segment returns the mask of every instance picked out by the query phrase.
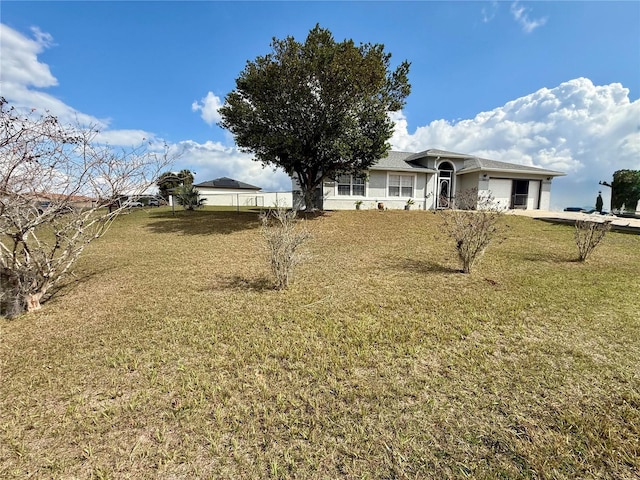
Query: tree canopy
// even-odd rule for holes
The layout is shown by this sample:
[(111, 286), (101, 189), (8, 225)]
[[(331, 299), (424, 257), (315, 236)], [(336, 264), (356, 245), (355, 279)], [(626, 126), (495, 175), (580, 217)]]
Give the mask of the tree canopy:
[(194, 187), (192, 183), (185, 183), (173, 189), (173, 191), (177, 203), (182, 206), (186, 210), (193, 210), (202, 207), (206, 199), (201, 199), (198, 190)]
[(194, 177), (191, 171), (187, 169), (184, 169), (177, 173), (171, 172), (165, 172), (160, 175), (155, 183), (158, 187), (160, 196), (165, 200), (169, 200), (170, 191), (180, 185), (189, 186), (193, 184)]
[(265, 166), (280, 167), (299, 182), (308, 209), (313, 208), (314, 190), (327, 178), (334, 178), (341, 174), (357, 174), (364, 171), (387, 153), (394, 125), (388, 114), (401, 109), (411, 89), (408, 80), (409, 62), (403, 61), (394, 71), (390, 70), (391, 54), (384, 52), (384, 45), (367, 43), (356, 46), (352, 40), (335, 41), (330, 31), (317, 25), (309, 33), (303, 44), (290, 37), (280, 40), (274, 38), (271, 44), (272, 52), (248, 62), (236, 82), (236, 88), (226, 96), (225, 105), (219, 110), (222, 118), (220, 125), (232, 131), (237, 145), (244, 151), (250, 152)]
[(619, 209), (624, 205), (627, 210), (633, 211), (637, 206), (640, 199), (640, 170), (618, 170), (613, 174), (611, 206), (612, 209)]

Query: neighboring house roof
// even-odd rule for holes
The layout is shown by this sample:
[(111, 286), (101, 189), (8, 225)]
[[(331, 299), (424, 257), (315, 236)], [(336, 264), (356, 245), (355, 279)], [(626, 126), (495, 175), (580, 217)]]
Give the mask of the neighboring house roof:
[(257, 191), (262, 189), (259, 187), (242, 182), (226, 177), (223, 177), (193, 185), (196, 187), (205, 188), (231, 189), (248, 190), (253, 190)]
[(377, 161), (374, 165), (370, 167), (370, 170), (383, 170), (406, 171), (432, 173), (436, 173), (435, 170), (407, 161), (415, 155), (413, 153), (405, 152), (390, 151), (387, 156)]
[(26, 197), (31, 197), (37, 200), (59, 201), (80, 202), (91, 202), (96, 200), (91, 197), (80, 195), (71, 195), (52, 193), (43, 192), (41, 193), (30, 193), (23, 195)]

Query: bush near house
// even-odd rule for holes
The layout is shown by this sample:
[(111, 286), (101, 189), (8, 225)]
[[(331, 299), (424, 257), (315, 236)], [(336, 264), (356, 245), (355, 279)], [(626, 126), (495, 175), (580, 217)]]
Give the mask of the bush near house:
[(575, 241), (578, 248), (578, 260), (582, 262), (586, 261), (593, 251), (603, 240), (607, 232), (611, 230), (611, 221), (605, 221), (601, 222), (584, 220), (576, 220), (575, 225)]
[(640, 236), (609, 232), (606, 250), (595, 250), (587, 263), (575, 262), (574, 226), (546, 224), (522, 217), (502, 216), (500, 226), (508, 231), (507, 239), (486, 251), (480, 271), (460, 276), (457, 255), (440, 227), (440, 214), (420, 211), (341, 211), (307, 220), (315, 237), (308, 245), (314, 260), (298, 266), (296, 282), (288, 290), (274, 291), (262, 247), (259, 218), (255, 213), (215, 212), (205, 209), (188, 212), (142, 208), (116, 220), (108, 235), (89, 245), (71, 282), (82, 282), (86, 288), (65, 288), (37, 313), (2, 322), (0, 412), (0, 478), (16, 478), (445, 478), (512, 479), (638, 478), (639, 470), (640, 380), (636, 372), (640, 349), (640, 296), (628, 294), (640, 290)]
[(477, 188), (473, 188), (459, 194), (455, 199), (455, 209), (446, 210), (441, 213), (443, 219), (442, 226), (447, 233), (454, 241), (455, 247), (461, 264), (463, 273), (470, 273), (473, 266), (482, 256), (499, 231), (498, 222), (504, 210), (492, 195), (479, 196)]

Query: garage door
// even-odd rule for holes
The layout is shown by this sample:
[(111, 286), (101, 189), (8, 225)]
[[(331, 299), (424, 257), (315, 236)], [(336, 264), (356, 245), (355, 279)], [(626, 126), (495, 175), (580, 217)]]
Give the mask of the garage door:
[(538, 209), (538, 202), (540, 185), (540, 181), (534, 180), (529, 181), (529, 188), (527, 205), (527, 209)]
[(494, 198), (496, 202), (499, 202), (500, 206), (504, 208), (510, 208), (511, 204), (512, 184), (512, 180), (508, 179), (493, 179), (493, 178), (489, 180), (489, 190), (491, 194)]

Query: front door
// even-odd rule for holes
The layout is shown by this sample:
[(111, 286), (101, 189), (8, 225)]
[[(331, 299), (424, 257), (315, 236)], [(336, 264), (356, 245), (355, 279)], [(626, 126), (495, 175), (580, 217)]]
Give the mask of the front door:
[(438, 190), (437, 207), (442, 209), (451, 207), (451, 203), (453, 191), (454, 168), (452, 164), (448, 162), (442, 162), (438, 168)]
[(441, 208), (449, 208), (450, 204), (451, 193), (451, 189), (450, 178), (439, 178), (439, 184), (438, 207)]

